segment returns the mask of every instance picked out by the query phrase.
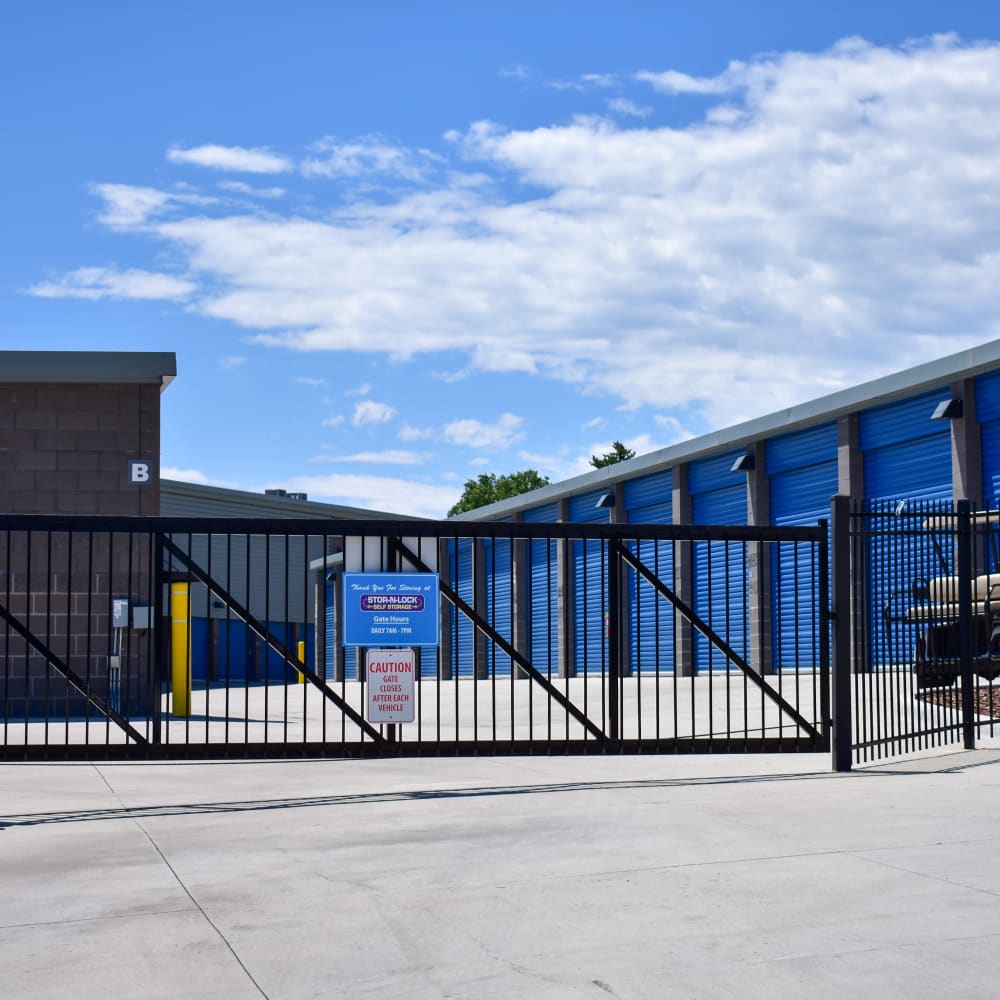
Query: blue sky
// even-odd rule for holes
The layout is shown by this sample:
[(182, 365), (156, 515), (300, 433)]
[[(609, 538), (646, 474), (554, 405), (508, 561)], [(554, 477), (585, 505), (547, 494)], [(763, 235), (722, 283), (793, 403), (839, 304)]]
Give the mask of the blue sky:
[(176, 351), (179, 377), (163, 396), (163, 475), (257, 491), (280, 485), (319, 500), (440, 517), (472, 476), (532, 467), (558, 480), (587, 470), (589, 457), (621, 439), (641, 453), (1000, 336), (1000, 4), (977, 2), (808, 3), (384, 2), (35, 3), (9, 5), (0, 22), (0, 74), (4, 241), (0, 245), (0, 348)]

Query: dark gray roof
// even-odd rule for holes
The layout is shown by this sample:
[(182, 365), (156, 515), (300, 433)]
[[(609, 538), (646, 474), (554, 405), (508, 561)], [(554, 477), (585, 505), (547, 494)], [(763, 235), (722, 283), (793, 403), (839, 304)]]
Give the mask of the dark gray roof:
[(1, 351), (0, 356), (0, 382), (13, 383), (103, 383), (158, 384), (164, 389), (176, 375), (176, 354), (171, 352), (63, 351)]
[(392, 519), (418, 520), (404, 515), (261, 494), (201, 484), (196, 484), (166, 479), (160, 479), (160, 512), (162, 516), (219, 517), (241, 517), (361, 520)]
[(454, 516), (457, 520), (502, 519), (522, 511), (639, 476), (659, 472), (702, 457), (831, 420), (846, 414), (939, 387), (1000, 367), (1000, 339), (958, 353), (821, 397), (811, 401), (719, 430), (503, 501)]

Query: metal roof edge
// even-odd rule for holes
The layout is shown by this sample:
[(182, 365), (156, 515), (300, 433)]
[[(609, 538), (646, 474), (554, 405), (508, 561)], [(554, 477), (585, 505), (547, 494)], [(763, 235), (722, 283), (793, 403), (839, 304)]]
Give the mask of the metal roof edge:
[(206, 484), (192, 483), (179, 480), (160, 479), (161, 499), (165, 494), (177, 497), (188, 496), (192, 498), (211, 501), (251, 504), (273, 511), (279, 516), (290, 511), (306, 516), (347, 519), (427, 520), (414, 516), (338, 505), (309, 500), (304, 501), (286, 497), (280, 497)]
[(159, 384), (162, 391), (177, 375), (176, 354), (171, 352), (76, 351), (66, 350), (38, 351), (19, 350), (15, 351), (0, 351), (0, 383), (57, 383), (102, 384), (106, 383)]
[(525, 494), (453, 516), (453, 520), (489, 520), (511, 515), (606, 485), (671, 468), (726, 449), (749, 444), (776, 433), (786, 433), (840, 417), (844, 414), (890, 402), (899, 397), (980, 374), (1000, 365), (1000, 338), (894, 373), (887, 375), (787, 408), (696, 437), (635, 458), (549, 485)]

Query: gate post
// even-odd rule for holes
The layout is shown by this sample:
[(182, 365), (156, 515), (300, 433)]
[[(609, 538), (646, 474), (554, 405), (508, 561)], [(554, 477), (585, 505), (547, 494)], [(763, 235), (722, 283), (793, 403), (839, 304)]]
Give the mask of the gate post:
[(820, 632), (819, 657), (820, 679), (820, 723), (823, 741), (818, 749), (824, 752), (832, 751), (833, 746), (831, 714), (831, 648), (833, 623), (832, 614), (832, 601), (830, 587), (831, 557), (829, 545), (830, 525), (826, 518), (817, 521), (823, 535), (818, 545), (819, 559), (819, 610)]
[(961, 705), (963, 740), (965, 750), (975, 749), (975, 734), (971, 643), (972, 617), (971, 595), (972, 585), (972, 540), (970, 510), (970, 503), (966, 498), (956, 502), (957, 524), (957, 567), (959, 594), (959, 653), (962, 689), (961, 694)]
[(833, 726), (832, 767), (837, 772), (850, 771), (852, 766), (851, 647), (851, 619), (850, 520), (849, 497), (837, 495), (831, 499), (833, 628), (832, 643), (832, 720)]

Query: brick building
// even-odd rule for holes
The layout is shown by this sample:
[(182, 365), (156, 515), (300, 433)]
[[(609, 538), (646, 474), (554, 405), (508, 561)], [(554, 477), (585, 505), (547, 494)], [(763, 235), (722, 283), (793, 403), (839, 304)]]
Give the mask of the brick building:
[[(160, 394), (177, 372), (173, 353), (133, 352), (14, 352), (0, 352), (0, 515), (159, 515)], [(67, 717), (87, 710), (85, 692), (124, 710), (143, 704), (150, 697), (148, 619), (135, 618), (136, 610), (153, 606), (151, 550), (148, 537), (103, 531), (80, 532), (19, 530), (17, 519), (9, 519), (0, 553), (0, 614), (3, 618), (0, 682), (6, 720), (63, 705)], [(128, 625), (146, 626), (124, 643), (125, 628), (114, 628), (114, 599), (118, 594), (129, 597)]]
[(176, 355), (166, 352), (142, 352), (0, 351), (0, 512), (34, 514), (159, 514), (160, 395), (176, 374)]

